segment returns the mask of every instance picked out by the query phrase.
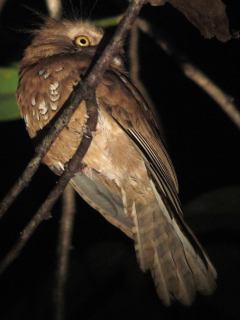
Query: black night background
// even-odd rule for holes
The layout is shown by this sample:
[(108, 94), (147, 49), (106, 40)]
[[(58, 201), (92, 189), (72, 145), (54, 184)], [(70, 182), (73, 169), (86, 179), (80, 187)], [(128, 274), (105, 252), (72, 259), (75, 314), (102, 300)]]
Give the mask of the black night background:
[[(181, 199), (186, 220), (192, 227), (211, 258), (218, 272), (218, 287), (214, 295), (209, 297), (198, 297), (192, 307), (184, 307), (177, 303), (169, 308), (164, 307), (158, 299), (150, 275), (142, 273), (138, 267), (132, 241), (91, 208), (78, 196), (66, 300), (67, 312), (67, 319), (126, 319), (144, 317), (148, 319), (202, 319), (208, 317), (212, 319), (239, 319), (240, 251), (240, 170), (239, 133), (238, 129), (211, 98), (202, 90), (184, 76), (177, 64), (160, 49), (147, 35), (141, 34), (139, 47), (141, 77), (158, 110), (163, 127), (164, 136), (179, 179)], [(19, 257), (0, 278), (0, 319), (7, 320), (19, 318), (28, 319), (52, 319), (52, 290), (54, 283), (59, 222), (61, 210), (60, 200), (52, 212), (52, 218), (42, 223)], [(240, 39), (234, 39), (224, 43), (215, 39), (207, 40), (200, 33), (181, 13), (168, 4), (161, 7), (145, 6), (140, 15), (157, 27), (166, 32), (177, 46), (188, 55), (195, 64), (200, 68), (226, 92), (234, 98), (235, 104), (240, 107)], [(0, 14), (0, 65), (5, 66), (18, 62), (21, 58), (24, 50), (31, 40), (31, 35), (24, 31), (34, 28), (42, 21), (34, 11), (47, 14), (45, 1), (7, 0)], [(0, 222), (0, 256), (4, 257), (22, 230), (58, 179), (46, 166), (41, 167), (31, 184), (22, 194)], [(33, 154), (33, 146), (27, 134), (23, 120), (0, 122), (0, 193), (1, 199), (22, 171)], [(98, 0), (94, 7), (94, 1), (63, 1), (65, 15), (71, 17), (73, 7), (85, 18), (96, 19), (122, 13), (128, 5), (128, 1), (112, 0)], [(240, 1), (225, 0), (232, 30), (240, 30)]]

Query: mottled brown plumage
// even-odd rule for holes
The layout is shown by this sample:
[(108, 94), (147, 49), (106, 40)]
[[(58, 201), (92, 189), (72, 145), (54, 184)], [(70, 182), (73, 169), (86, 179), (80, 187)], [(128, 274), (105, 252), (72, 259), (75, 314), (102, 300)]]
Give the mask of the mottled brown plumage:
[[(127, 76), (120, 56), (116, 56), (97, 87), (96, 94), (99, 111), (97, 128), (89, 149), (83, 159), (84, 169), (78, 172), (71, 181), (75, 189), (91, 206), (97, 210), (110, 222), (119, 228), (134, 240), (136, 252), (140, 267), (143, 271), (150, 270), (154, 279), (159, 297), (168, 306), (174, 298), (185, 304), (191, 304), (197, 291), (209, 295), (215, 287), (216, 271), (195, 237), (184, 222), (178, 198), (178, 182), (170, 160), (158, 134), (158, 127), (153, 114)], [(90, 64), (104, 32), (87, 22), (56, 21), (49, 20), (36, 32), (32, 43), (26, 50), (21, 64), (19, 85), (17, 93), (18, 103), (30, 137), (35, 137), (60, 109), (73, 89)], [(79, 145), (83, 133), (86, 114), (85, 102), (83, 101), (72, 117), (68, 125), (60, 134), (42, 161), (57, 173), (62, 172), (66, 163), (70, 160)]]

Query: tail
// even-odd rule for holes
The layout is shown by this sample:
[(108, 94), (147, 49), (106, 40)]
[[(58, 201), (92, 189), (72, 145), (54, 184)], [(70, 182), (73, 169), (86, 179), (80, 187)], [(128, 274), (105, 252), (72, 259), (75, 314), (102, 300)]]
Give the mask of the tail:
[(172, 300), (177, 300), (185, 305), (190, 305), (193, 301), (197, 291), (204, 295), (208, 295), (212, 293), (216, 286), (215, 280), (217, 276), (216, 271), (198, 241), (183, 220), (182, 216), (172, 217), (166, 207), (158, 193), (153, 187), (155, 195), (155, 200), (146, 208), (140, 207), (134, 202), (132, 208), (132, 216), (134, 220), (135, 227), (134, 231), (135, 239), (135, 248), (140, 266), (143, 271), (150, 270), (155, 283), (156, 289), (159, 297), (165, 305), (170, 305)]

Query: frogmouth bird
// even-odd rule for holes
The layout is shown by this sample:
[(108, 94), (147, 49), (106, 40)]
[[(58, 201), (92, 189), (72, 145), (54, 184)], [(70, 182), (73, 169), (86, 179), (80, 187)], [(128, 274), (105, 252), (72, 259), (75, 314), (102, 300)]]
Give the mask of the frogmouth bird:
[[(100, 213), (112, 224), (121, 230), (134, 241), (137, 258), (142, 271), (151, 271), (159, 298), (166, 305), (170, 305), (172, 300), (177, 300), (186, 305), (191, 305), (197, 291), (207, 295), (213, 292), (215, 286), (216, 272), (207, 255), (190, 229), (185, 223), (178, 197), (178, 183), (173, 166), (159, 135), (159, 127), (153, 112), (128, 77), (121, 55), (117, 54), (114, 58), (96, 88), (96, 97), (98, 108), (98, 117), (96, 129), (89, 148), (83, 159), (83, 165), (70, 181), (74, 188), (86, 202)], [(34, 34), (32, 42), (26, 50), (20, 65), (19, 85), (17, 91), (17, 100), (29, 134), (31, 138), (36, 137), (62, 107), (64, 103), (93, 60), (95, 54), (104, 32), (89, 22), (64, 20), (58, 21), (48, 19)], [(86, 117), (86, 104), (83, 100), (66, 126), (61, 132), (42, 161), (57, 174), (62, 173), (68, 161), (72, 158), (82, 139)]]

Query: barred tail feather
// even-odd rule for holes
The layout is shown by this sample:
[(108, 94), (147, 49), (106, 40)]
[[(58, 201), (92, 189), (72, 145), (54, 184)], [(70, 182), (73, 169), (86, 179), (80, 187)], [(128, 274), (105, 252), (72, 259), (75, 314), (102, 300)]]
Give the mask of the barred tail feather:
[[(187, 235), (172, 215), (170, 215), (166, 207), (153, 184), (152, 186), (155, 196), (155, 201), (145, 209), (138, 210), (138, 206), (134, 204), (132, 212), (135, 224), (135, 246), (138, 259), (143, 271), (149, 269), (154, 280), (159, 297), (165, 305), (170, 305), (172, 300), (177, 300), (186, 305), (191, 305), (197, 292), (207, 295), (212, 293), (215, 288), (215, 280), (217, 276), (216, 272), (206, 254), (189, 228), (185, 225)], [(144, 223), (147, 218), (148, 224)], [(190, 233), (191, 239), (188, 238)]]
[(165, 277), (165, 273), (163, 269), (164, 267), (164, 265), (159, 255), (155, 249), (154, 256), (154, 260), (153, 264), (151, 268), (151, 272), (152, 276), (153, 277), (157, 292), (158, 295), (164, 304), (168, 306), (171, 304), (171, 298), (170, 293), (168, 288), (168, 284)]

